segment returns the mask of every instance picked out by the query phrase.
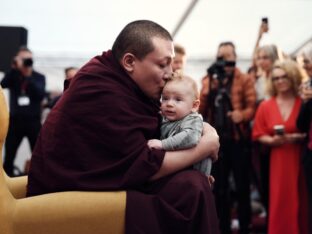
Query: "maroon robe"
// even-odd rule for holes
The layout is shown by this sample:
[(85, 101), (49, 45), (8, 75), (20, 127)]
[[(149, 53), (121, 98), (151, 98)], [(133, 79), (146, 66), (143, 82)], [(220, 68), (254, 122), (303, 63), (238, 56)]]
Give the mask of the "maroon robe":
[(149, 178), (158, 171), (161, 166), (165, 152), (161, 150), (150, 150), (147, 145), (147, 140), (159, 137), (159, 102), (152, 101), (144, 95), (134, 81), (128, 76), (109, 51), (100, 56), (94, 58), (82, 68), (72, 80), (70, 85), (49, 115), (39, 135), (36, 146), (33, 152), (29, 175), (27, 197), (46, 193), (62, 191), (104, 191), (127, 190), (126, 223), (126, 233), (130, 234), (145, 233), (169, 233), (197, 233), (214, 234), (219, 232), (213, 198), (206, 177), (196, 171), (188, 170), (166, 177), (154, 182), (148, 182)]

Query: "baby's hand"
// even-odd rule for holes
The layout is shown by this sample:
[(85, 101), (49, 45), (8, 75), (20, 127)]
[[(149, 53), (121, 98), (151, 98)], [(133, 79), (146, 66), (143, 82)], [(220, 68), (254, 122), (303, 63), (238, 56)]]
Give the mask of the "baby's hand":
[(215, 180), (213, 176), (211, 175), (207, 175), (208, 182), (211, 188), (212, 187), (213, 187)]
[(154, 139), (150, 139), (152, 140), (149, 140), (147, 144), (150, 149), (162, 149), (162, 144), (160, 140)]

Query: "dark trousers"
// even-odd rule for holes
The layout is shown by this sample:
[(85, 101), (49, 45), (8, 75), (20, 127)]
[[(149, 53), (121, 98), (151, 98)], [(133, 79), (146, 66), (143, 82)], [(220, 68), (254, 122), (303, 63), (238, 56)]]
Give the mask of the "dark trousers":
[(232, 172), (235, 184), (238, 207), (238, 217), (240, 225), (240, 233), (242, 234), (249, 233), (251, 218), (250, 189), (250, 169), (251, 163), (249, 146), (248, 144), (234, 141), (221, 141), (221, 144), (219, 160), (212, 166), (212, 174), (215, 178), (214, 191), (216, 202), (217, 211), (220, 221), (221, 234), (227, 234), (231, 233), (231, 201), (229, 181), (230, 172)]
[(262, 144), (258, 142), (253, 142), (252, 147), (253, 170), (253, 176), (255, 184), (257, 188), (260, 193), (262, 203), (266, 210), (267, 215), (266, 218), (266, 228), (268, 227), (269, 207), (269, 180), (270, 158), (270, 147)]
[(261, 158), (260, 159), (260, 165), (261, 169), (260, 173), (261, 181), (261, 189), (260, 191), (264, 207), (266, 208), (267, 213), (268, 215), (269, 207), (269, 178), (270, 160), (270, 155), (268, 154), (263, 154)]
[(309, 234), (312, 234), (312, 151), (308, 149), (305, 149), (303, 160), (303, 164), (304, 166), (307, 185), (308, 195), (308, 215), (309, 221), (308, 219), (309, 229)]
[(39, 133), (41, 127), (40, 118), (38, 117), (10, 117), (8, 133), (5, 144), (4, 164), (3, 166), (6, 173), (10, 176), (14, 176), (14, 162), (18, 148), (23, 138), (27, 136), (30, 146), (32, 152), (35, 145), (37, 137)]

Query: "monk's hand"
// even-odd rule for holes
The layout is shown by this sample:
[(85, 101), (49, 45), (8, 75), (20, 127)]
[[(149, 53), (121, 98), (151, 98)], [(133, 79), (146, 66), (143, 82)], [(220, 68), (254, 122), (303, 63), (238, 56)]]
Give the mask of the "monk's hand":
[(148, 141), (147, 144), (150, 149), (162, 149), (162, 144), (160, 140), (156, 139), (152, 139)]
[(208, 175), (207, 177), (209, 185), (211, 186), (209, 187), (212, 187), (215, 181), (214, 177), (212, 175)]
[(220, 147), (219, 137), (215, 129), (209, 124), (205, 122), (204, 121), (203, 135), (201, 141), (204, 140), (206, 141), (206, 145), (209, 147), (209, 153), (207, 153), (214, 163), (218, 158), (219, 147)]

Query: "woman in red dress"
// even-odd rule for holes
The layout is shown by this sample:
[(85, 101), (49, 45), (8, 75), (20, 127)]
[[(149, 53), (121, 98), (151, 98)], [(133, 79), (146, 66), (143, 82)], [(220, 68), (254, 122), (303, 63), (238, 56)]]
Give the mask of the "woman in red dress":
[(307, 233), (306, 212), (302, 209), (303, 207), (301, 203), (305, 201), (306, 195), (304, 188), (304, 180), (302, 174), (300, 159), (302, 144), (305, 135), (300, 133), (296, 127), (296, 120), (300, 109), (301, 101), (298, 95), (298, 89), (302, 78), (296, 63), (288, 60), (275, 63), (272, 70), (272, 76), (268, 83), (269, 87), (270, 99), (262, 102), (257, 111), (254, 123), (253, 132), (253, 140), (257, 140), (262, 143), (271, 146), (270, 162), (269, 199), (269, 221), (268, 234), (302, 234)]

